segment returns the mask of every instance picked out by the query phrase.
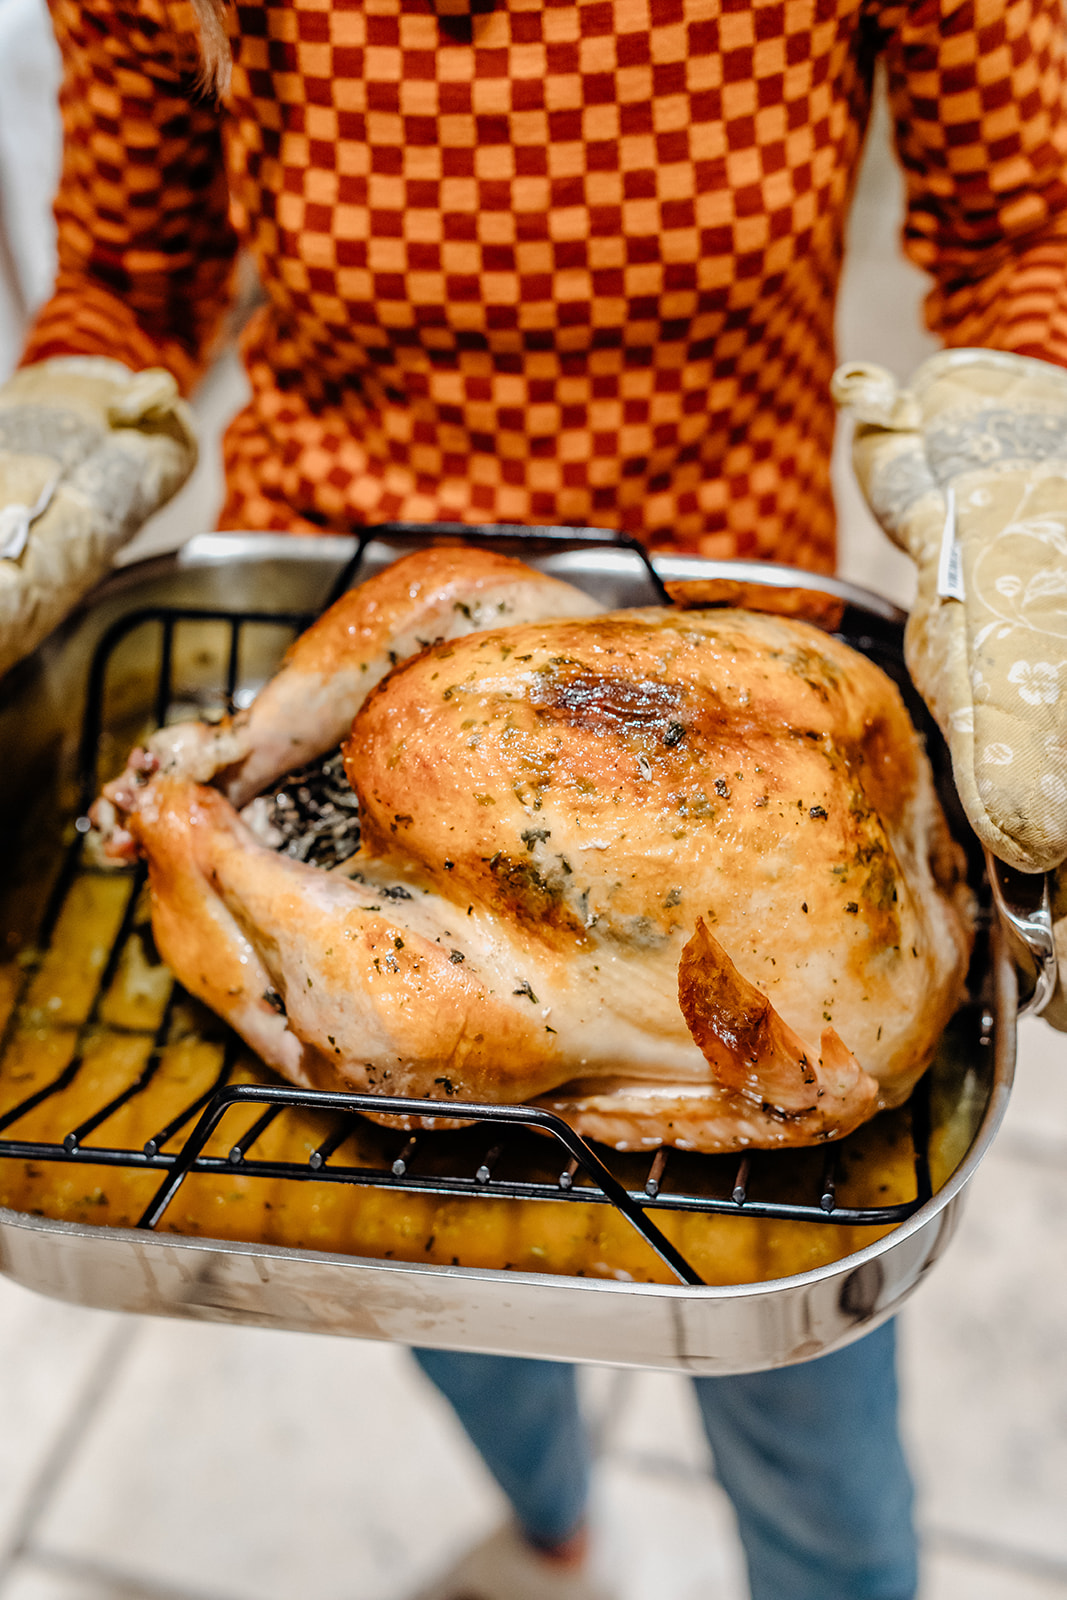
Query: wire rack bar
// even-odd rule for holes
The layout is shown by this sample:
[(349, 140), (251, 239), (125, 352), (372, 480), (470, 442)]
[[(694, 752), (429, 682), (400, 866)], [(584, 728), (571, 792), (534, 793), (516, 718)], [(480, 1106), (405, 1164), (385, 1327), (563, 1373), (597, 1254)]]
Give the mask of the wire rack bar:
[(231, 1165), (237, 1166), (243, 1163), (246, 1153), (277, 1118), (282, 1110), (282, 1106), (271, 1106), (264, 1112), (230, 1149), (228, 1158)]
[(651, 1199), (656, 1198), (659, 1194), (667, 1164), (669, 1152), (667, 1147), (662, 1147), (655, 1155), (644, 1185), (645, 1194)]
[[(0, 1119), (0, 1133), (15, 1124), (24, 1116), (73, 1082), (82, 1064), (85, 1039), (98, 1022), (101, 1002), (115, 976), (124, 944), (131, 931), (144, 870), (138, 869), (129, 875), (132, 881), (118, 931), (112, 942), (100, 974), (87, 1017), (78, 1027), (75, 1048), (71, 1060), (55, 1080), (11, 1108)], [(27, 974), (21, 989), (18, 1005), (13, 1009), (3, 1043), (4, 1052), (16, 1027), (31, 979), (41, 969), (39, 960), (32, 974)], [(79, 834), (72, 852), (80, 852), (83, 840)]]
[[(409, 1174), (397, 1179), (388, 1168), (340, 1166), (313, 1168), (307, 1164), (243, 1158), (239, 1165), (242, 1175), (253, 1178), (327, 1182), (458, 1198), (486, 1196), (503, 1199), (612, 1204), (614, 1199), (590, 1184), (575, 1185), (568, 1166), (561, 1175), (571, 1181), (550, 1185), (519, 1179), (479, 1182), (476, 1176), (421, 1177)], [(645, 1190), (623, 1189), (635, 1205), (645, 1210), (676, 1211), (713, 1215), (736, 1215), (740, 1209), (751, 1218), (807, 1222), (821, 1220), (843, 1225), (876, 1226), (899, 1224), (920, 1208), (920, 1199), (882, 1207), (836, 1207), (831, 1214), (813, 1218), (811, 1205), (767, 1200), (749, 1201), (741, 1208), (733, 1199), (688, 1195), (651, 1197)], [(158, 1171), (172, 1174), (179, 1158), (172, 1153), (150, 1155), (120, 1147), (81, 1146), (69, 1152), (60, 1143), (0, 1140), (0, 1158)], [(186, 1171), (193, 1176), (233, 1173), (231, 1158), (199, 1155)], [(576, 1173), (581, 1163), (573, 1162)]]
[[(399, 1179), (405, 1176), (417, 1147), (418, 1140), (416, 1135), (412, 1135), (406, 1142), (400, 1153), (393, 1162), (391, 1168), (393, 1176)], [(574, 1162), (575, 1169), (578, 1163)]]
[[(308, 1159), (308, 1166), (314, 1172), (319, 1173), (335, 1152), (351, 1135), (359, 1125), (360, 1119), (354, 1115), (340, 1118), (334, 1130), (311, 1154)], [(403, 1176), (406, 1167), (398, 1161), (393, 1162), (392, 1171), (395, 1176)]]
[(134, 1082), (67, 1134), (63, 1141), (64, 1149), (69, 1153), (78, 1148), (92, 1133), (115, 1113), (149, 1086), (160, 1066), (167, 1038), (171, 1029), (176, 990), (172, 988), (160, 1024), (155, 1033), (152, 1051), (143, 1069)]
[(375, 541), (406, 544), (412, 548), (424, 548), (427, 544), (460, 542), (470, 545), (484, 545), (495, 550), (524, 557), (562, 549), (601, 548), (616, 549), (632, 555), (638, 559), (658, 604), (671, 605), (671, 599), (646, 547), (632, 536), (619, 530), (558, 526), (546, 526), (533, 529), (524, 525), (499, 524), (488, 527), (453, 523), (437, 523), (413, 527), (409, 524), (392, 523), (377, 525), (361, 530), (355, 552), (331, 585), (324, 602), (325, 610), (352, 587), (364, 564), (368, 547)]
[(929, 1157), (929, 1148), (931, 1128), (930, 1089), (929, 1075), (924, 1075), (913, 1092), (909, 1102), (912, 1127), (912, 1135), (917, 1202), (916, 1208), (930, 1199), (933, 1191)]
[(734, 1182), (731, 1197), (732, 1201), (738, 1208), (742, 1208), (746, 1205), (748, 1184), (751, 1168), (751, 1155), (746, 1153), (742, 1158)]
[(210, 1102), (215, 1093), (227, 1083), (233, 1071), (237, 1050), (236, 1039), (228, 1043), (227, 1051), (214, 1083), (179, 1112), (165, 1127), (145, 1141), (143, 1152), (146, 1157), (153, 1157)]
[[(439, 1116), (440, 1101), (325, 1092), (270, 1085), (244, 1084), (216, 1089), (196, 1102), (203, 1107), (197, 1129), (179, 1152), (163, 1152), (152, 1139), (142, 1150), (0, 1139), (0, 1157), (134, 1167), (170, 1174), (139, 1225), (155, 1227), (186, 1176), (231, 1171), (238, 1164), (244, 1176), (349, 1184), (454, 1197), (491, 1193), (496, 1198), (612, 1203), (623, 1193), (634, 1208), (725, 1215), (743, 1213), (756, 1218), (877, 1226), (898, 1223), (913, 1215), (930, 1197), (929, 1173), (912, 1200), (883, 1206), (843, 1206), (836, 1203), (837, 1152), (828, 1153), (817, 1210), (810, 1204), (752, 1196), (749, 1190), (754, 1159), (750, 1152), (742, 1158), (729, 1196), (654, 1192), (656, 1170), (662, 1175), (670, 1152), (658, 1152), (643, 1189), (626, 1189), (580, 1137), (550, 1113), (526, 1106), (463, 1105), (464, 1117), (505, 1130), (534, 1126), (553, 1133), (567, 1127), (570, 1158), (554, 1184), (521, 1177), (495, 1178), (495, 1168), (510, 1151), (506, 1139), (496, 1139), (471, 1174), (423, 1175), (411, 1170), (410, 1162), (421, 1136), (412, 1134), (390, 1166), (330, 1164), (330, 1158), (362, 1121), (361, 1113)], [(248, 1153), (270, 1124), (286, 1109), (342, 1112), (338, 1125), (305, 1163), (249, 1157)], [(204, 1155), (203, 1146), (226, 1112), (240, 1105), (264, 1108), (254, 1123), (232, 1144), (226, 1157)], [(918, 1122), (929, 1115), (924, 1079), (912, 1098), (912, 1115)], [(600, 1182), (602, 1171), (612, 1180)], [(574, 1181), (584, 1172), (586, 1182)]]
[[(233, 1105), (250, 1102), (272, 1106), (299, 1105), (334, 1111), (372, 1110), (378, 1115), (440, 1116), (440, 1101), (384, 1096), (354, 1096), (337, 1092), (296, 1090), (280, 1086), (235, 1085), (219, 1091), (202, 1114), (188, 1140), (137, 1226), (145, 1229), (154, 1228), (227, 1110)], [(480, 1104), (464, 1105), (464, 1116), (535, 1128), (554, 1136), (683, 1283), (699, 1287), (703, 1280), (644, 1213), (641, 1203), (629, 1194), (587, 1144), (566, 1123), (552, 1113), (527, 1106), (502, 1107)]]

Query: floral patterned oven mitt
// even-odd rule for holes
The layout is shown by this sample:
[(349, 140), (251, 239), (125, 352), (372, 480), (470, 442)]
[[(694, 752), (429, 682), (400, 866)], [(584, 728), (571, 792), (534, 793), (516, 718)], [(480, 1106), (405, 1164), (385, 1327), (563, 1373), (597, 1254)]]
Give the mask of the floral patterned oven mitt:
[(0, 675), (32, 650), (110, 568), (114, 554), (185, 481), (198, 459), (193, 421), (172, 376), (161, 368), (135, 372), (108, 357), (56, 357), (21, 369), (0, 387)]
[(957, 787), (972, 827), (993, 855), (1025, 873), (1050, 872), (1060, 982), (1045, 1019), (1067, 1031), (1067, 372), (1044, 362), (994, 351), (962, 349), (942, 352), (922, 364), (904, 390), (885, 369), (859, 362), (840, 367), (833, 380), (834, 399), (856, 417), (853, 462), (868, 503), (887, 534), (913, 557), (919, 569), (918, 596), (904, 636), (907, 667), (949, 743)]

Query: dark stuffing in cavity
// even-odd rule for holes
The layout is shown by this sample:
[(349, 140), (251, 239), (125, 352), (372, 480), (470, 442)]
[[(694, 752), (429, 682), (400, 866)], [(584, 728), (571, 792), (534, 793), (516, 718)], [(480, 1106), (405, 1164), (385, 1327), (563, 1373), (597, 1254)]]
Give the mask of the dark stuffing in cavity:
[(353, 855), (360, 845), (359, 805), (345, 774), (340, 747), (325, 756), (291, 773), (252, 802), (248, 819), (258, 837), (281, 853), (324, 869), (335, 867)]

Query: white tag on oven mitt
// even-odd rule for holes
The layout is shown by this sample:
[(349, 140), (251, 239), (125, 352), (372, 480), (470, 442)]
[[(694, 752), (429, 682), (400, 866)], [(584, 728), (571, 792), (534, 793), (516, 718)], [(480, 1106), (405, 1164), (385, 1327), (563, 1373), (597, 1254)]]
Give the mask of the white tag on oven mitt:
[(191, 412), (179, 396), (173, 376), (161, 368), (136, 373), (107, 357), (56, 357), (17, 371), (0, 389), (0, 674), (31, 651), (110, 567), (115, 552), (181, 487), (197, 462), (197, 446)]
[[(945, 735), (963, 808), (980, 839), (998, 857), (1025, 872), (1053, 871), (1067, 860), (1067, 372), (1044, 362), (991, 350), (944, 350), (921, 365), (905, 390), (882, 368), (855, 362), (837, 369), (833, 397), (856, 417), (853, 464), (871, 509), (889, 536), (912, 556), (918, 567), (918, 595), (906, 629), (905, 654), (909, 672)], [(1067, 869), (1054, 886), (1061, 985), (1048, 1019), (1067, 1027)]]

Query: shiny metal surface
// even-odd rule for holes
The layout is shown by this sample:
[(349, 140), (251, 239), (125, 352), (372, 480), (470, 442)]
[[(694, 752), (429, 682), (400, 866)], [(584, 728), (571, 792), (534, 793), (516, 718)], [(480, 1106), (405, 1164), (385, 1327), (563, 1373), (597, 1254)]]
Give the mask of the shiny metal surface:
[(1018, 1016), (1040, 1015), (1051, 1001), (1057, 982), (1058, 970), (1053, 928), (1050, 886), (1047, 874), (1024, 874), (999, 861), (986, 851), (987, 871), (997, 912), (1004, 926), (1008, 947), (1023, 970), (1032, 977), (1032, 989), (1018, 1007)]
[[(442, 1347), (720, 1374), (788, 1364), (842, 1346), (893, 1314), (938, 1259), (954, 1232), (964, 1189), (997, 1131), (1010, 1094), (1015, 1054), (1016, 979), (1004, 938), (996, 940), (986, 1062), (958, 1060), (948, 1064), (963, 1156), (948, 1182), (908, 1221), (865, 1249), (819, 1270), (765, 1283), (724, 1287), (662, 1286), (384, 1261), (271, 1246), (188, 1239), (145, 1231), (76, 1225), (0, 1210), (0, 1270), (29, 1288), (69, 1301), (111, 1309), (392, 1340)], [(8, 756), (0, 775), (0, 816), (24, 814), (41, 782), (63, 784), (73, 765), (91, 654), (108, 627), (142, 606), (161, 603), (292, 612), (318, 609), (356, 548), (351, 540), (221, 535), (195, 539), (174, 557), (130, 567), (114, 575), (83, 610), (0, 685), (0, 735)], [(537, 563), (588, 588), (607, 606), (649, 603), (654, 597), (644, 564), (629, 551), (547, 550)], [(756, 564), (698, 562), (690, 558), (656, 557), (658, 576), (668, 580), (725, 575), (814, 588), (835, 594), (891, 625), (902, 619), (895, 609), (848, 584)], [(386, 542), (368, 550), (368, 565), (382, 564), (393, 552)]]

